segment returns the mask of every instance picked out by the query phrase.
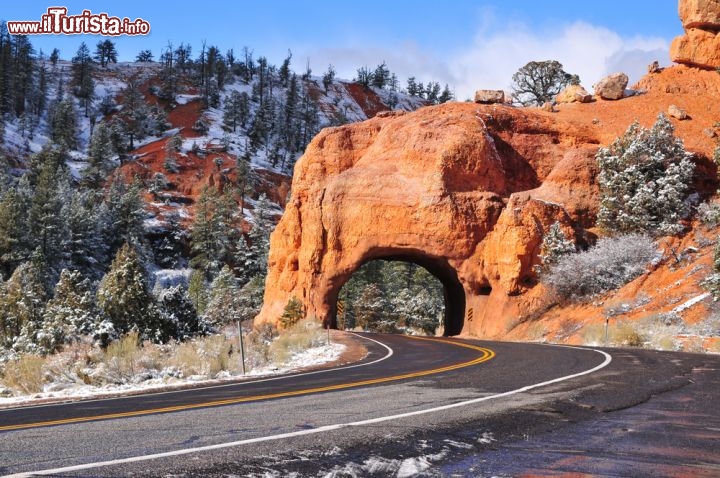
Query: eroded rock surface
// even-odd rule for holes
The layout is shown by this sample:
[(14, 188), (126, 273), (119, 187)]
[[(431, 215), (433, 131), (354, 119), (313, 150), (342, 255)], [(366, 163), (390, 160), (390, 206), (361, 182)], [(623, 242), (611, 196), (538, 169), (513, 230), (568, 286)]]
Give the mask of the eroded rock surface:
[(674, 39), (671, 45), (670, 54), (672, 61), (702, 68), (720, 68), (720, 0), (679, 0), (679, 15), (686, 33)]
[[(447, 293), (446, 334), (495, 335), (502, 330), (505, 317), (517, 308), (519, 294), (535, 281), (533, 269), (544, 232), (557, 220), (573, 231), (574, 224), (593, 222), (595, 186), (592, 165), (597, 142), (588, 130), (568, 125), (540, 112), (507, 107), (456, 103), (426, 108), (399, 116), (387, 116), (356, 124), (323, 130), (312, 142), (296, 166), (290, 202), (272, 237), (265, 302), (258, 320), (276, 322), (290, 297), (295, 296), (305, 304), (307, 315), (333, 324), (337, 294), (349, 276), (367, 260), (386, 258), (409, 260), (425, 267), (443, 282)], [(469, 308), (475, 311), (472, 321), (466, 320)]]

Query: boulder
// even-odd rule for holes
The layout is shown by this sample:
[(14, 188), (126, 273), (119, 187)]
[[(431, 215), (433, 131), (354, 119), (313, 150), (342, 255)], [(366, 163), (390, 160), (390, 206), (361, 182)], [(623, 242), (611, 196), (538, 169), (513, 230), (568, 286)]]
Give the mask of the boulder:
[(595, 95), (606, 100), (617, 100), (623, 98), (629, 79), (625, 73), (614, 73), (602, 79), (596, 84), (594, 86)]
[(659, 61), (655, 60), (655, 61), (648, 65), (647, 70), (649, 74), (659, 73), (663, 70), (660, 66)]
[(559, 93), (556, 97), (556, 103), (572, 103), (576, 102), (581, 103), (590, 103), (593, 99), (592, 95), (583, 87), (580, 85), (569, 85)]
[(488, 90), (483, 89), (479, 90), (476, 90), (475, 95), (474, 102), (482, 104), (501, 104), (505, 102), (505, 94), (503, 90)]
[(689, 118), (687, 111), (675, 105), (670, 105), (668, 109), (667, 114), (671, 117), (675, 118), (679, 120), (685, 120)]

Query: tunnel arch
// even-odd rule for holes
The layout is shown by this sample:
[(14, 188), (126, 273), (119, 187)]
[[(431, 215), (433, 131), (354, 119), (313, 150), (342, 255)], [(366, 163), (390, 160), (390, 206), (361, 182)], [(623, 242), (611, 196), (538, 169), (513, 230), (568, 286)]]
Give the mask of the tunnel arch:
[(332, 281), (333, 285), (328, 291), (325, 302), (330, 306), (329, 324), (330, 328), (337, 328), (337, 301), (342, 288), (352, 276), (356, 272), (366, 263), (377, 260), (409, 262), (415, 264), (425, 269), (441, 283), (443, 288), (444, 314), (442, 323), (445, 336), (459, 335), (463, 329), (466, 309), (466, 298), (464, 289), (459, 279), (457, 271), (449, 263), (447, 259), (433, 256), (418, 250), (402, 249), (400, 250), (386, 250), (369, 253), (365, 258), (358, 262), (352, 270), (339, 276), (336, 280)]

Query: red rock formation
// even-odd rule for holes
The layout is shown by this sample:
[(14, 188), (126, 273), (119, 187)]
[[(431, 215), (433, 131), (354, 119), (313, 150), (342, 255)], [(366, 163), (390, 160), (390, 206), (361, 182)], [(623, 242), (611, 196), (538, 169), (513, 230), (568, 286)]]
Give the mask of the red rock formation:
[[(585, 220), (593, 194), (585, 168), (572, 166), (556, 173), (556, 164), (593, 157), (593, 139), (584, 128), (572, 127), (530, 110), (468, 104), (448, 104), (401, 115), (386, 115), (358, 124), (324, 130), (315, 138), (296, 167), (291, 200), (272, 237), (265, 302), (259, 321), (276, 321), (289, 298), (294, 295), (304, 302), (308, 315), (332, 323), (337, 293), (352, 273), (366, 261), (379, 258), (398, 258), (422, 264), (444, 283), (447, 296), (446, 333), (498, 334), (499, 318), (513, 308), (514, 298), (534, 282), (533, 269), (544, 231), (556, 220), (566, 224)], [(477, 311), (472, 322), (464, 321), (470, 307)], [(548, 199), (549, 195), (562, 198), (564, 205)]]
[(671, 58), (674, 62), (686, 64), (703, 68), (720, 68), (720, 1), (714, 0), (679, 0), (679, 14), (685, 30), (685, 35), (676, 38), (672, 43), (670, 51)]

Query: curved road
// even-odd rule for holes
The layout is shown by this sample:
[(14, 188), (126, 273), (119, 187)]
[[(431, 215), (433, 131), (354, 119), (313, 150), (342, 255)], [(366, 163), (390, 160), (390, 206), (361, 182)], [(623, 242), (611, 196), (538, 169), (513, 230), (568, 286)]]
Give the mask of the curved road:
[[(230, 475), (283, 476), (292, 472), (314, 475), (322, 470), (330, 472), (360, 466), (348, 474), (383, 476), (425, 470), (430, 462), (451, 458), (457, 462), (460, 453), (501, 439), (523, 423), (523, 416), (554, 403), (576, 402), (582, 396), (587, 409), (620, 408), (644, 401), (657, 390), (659, 376), (679, 375), (688, 368), (659, 356), (616, 353), (611, 363), (608, 353), (588, 349), (522, 344), (364, 335), (370, 354), (361, 363), (337, 369), (217, 386), (121, 398), (12, 409), (0, 411), (0, 475), (135, 476), (226, 476)], [(617, 369), (648, 368), (623, 380), (616, 379)], [(471, 434), (459, 441), (442, 437), (460, 430)], [(536, 416), (524, 429), (534, 430), (547, 424)], [(576, 420), (587, 419), (580, 411), (573, 409)], [(564, 417), (547, 413), (556, 421)]]

